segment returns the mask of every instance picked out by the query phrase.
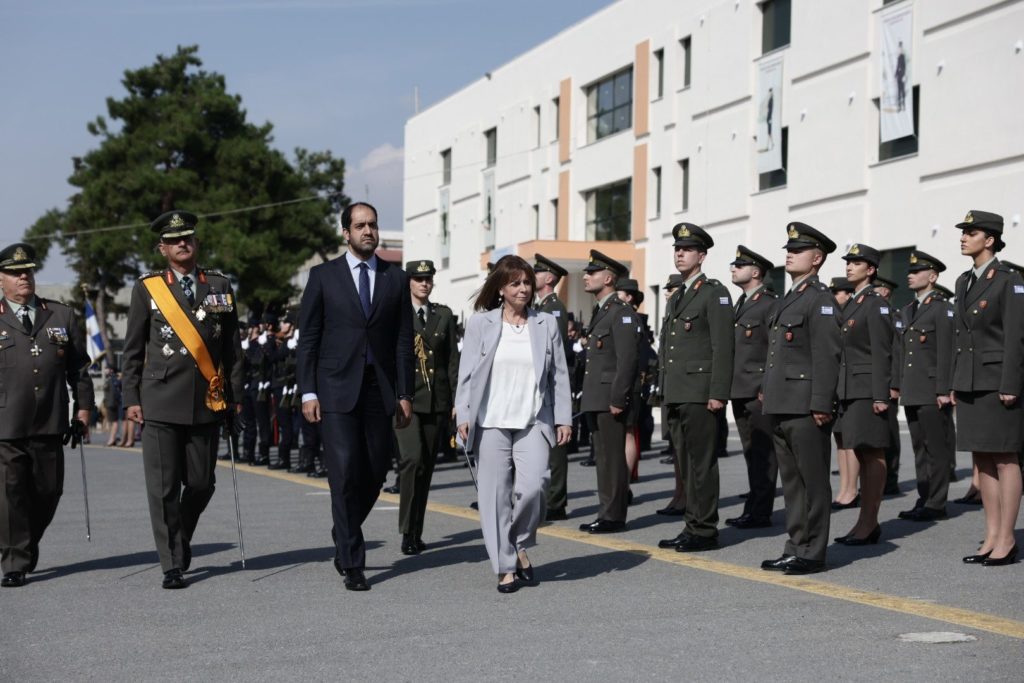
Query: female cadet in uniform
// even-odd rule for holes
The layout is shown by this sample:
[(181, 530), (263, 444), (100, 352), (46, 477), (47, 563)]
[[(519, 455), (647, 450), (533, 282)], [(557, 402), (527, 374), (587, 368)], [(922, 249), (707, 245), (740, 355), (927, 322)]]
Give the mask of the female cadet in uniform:
[(984, 542), (976, 553), (962, 558), (965, 563), (992, 566), (1012, 564), (1018, 556), (1013, 529), (1018, 515), (1022, 490), (1021, 472), (1016, 459), (1022, 440), (1021, 394), (1023, 385), (1024, 345), (1022, 338), (1024, 318), (1024, 280), (1012, 269), (999, 262), (995, 255), (1005, 246), (1002, 240), (1003, 220), (998, 214), (972, 210), (956, 227), (962, 231), (960, 241), (961, 253), (973, 260), (971, 268), (957, 279), (956, 288), (953, 381), (953, 395), (957, 416), (957, 450), (972, 451), (984, 507), (986, 530)]
[(861, 488), (861, 504), (859, 518), (850, 533), (835, 539), (837, 543), (848, 545), (876, 544), (880, 536), (878, 514), (886, 478), (885, 449), (890, 443), (888, 415), (891, 381), (891, 352), (893, 331), (888, 304), (871, 286), (880, 258), (878, 251), (866, 245), (854, 244), (843, 258), (847, 261), (847, 278), (856, 292), (840, 313), (842, 351), (837, 391), (840, 423), (837, 436), (842, 448), (853, 450), (860, 466)]
[(455, 404), (459, 434), (468, 451), (477, 453), (480, 519), (485, 545), (494, 570), (499, 576), (498, 592), (513, 593), (522, 583), (534, 584), (534, 571), (525, 549), (536, 543), (536, 529), (542, 520), (549, 474), (549, 451), (552, 446), (566, 444), (571, 436), (572, 415), (568, 373), (561, 338), (555, 317), (529, 307), (534, 297), (535, 275), (530, 265), (520, 257), (508, 255), (497, 261), (474, 302), (477, 313), (470, 318), (465, 329)]

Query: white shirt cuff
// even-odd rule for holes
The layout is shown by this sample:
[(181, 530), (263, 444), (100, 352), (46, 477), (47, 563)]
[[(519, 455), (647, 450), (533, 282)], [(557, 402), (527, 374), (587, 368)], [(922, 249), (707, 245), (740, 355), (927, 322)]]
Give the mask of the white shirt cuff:
[(318, 400), (318, 397), (316, 393), (304, 393), (301, 399), (302, 403), (314, 400)]

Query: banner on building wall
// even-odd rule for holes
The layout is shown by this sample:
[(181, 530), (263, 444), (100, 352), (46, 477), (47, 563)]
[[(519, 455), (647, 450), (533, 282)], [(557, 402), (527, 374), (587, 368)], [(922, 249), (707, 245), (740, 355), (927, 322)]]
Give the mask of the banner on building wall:
[(450, 218), (450, 199), (449, 188), (446, 187), (440, 190), (439, 197), (439, 235), (440, 251), (442, 258), (448, 258), (450, 250), (450, 240), (451, 227)]
[(496, 220), (495, 191), (495, 181), (493, 168), (484, 172), (483, 177), (484, 190), (483, 193), (483, 213), (481, 222), (483, 231), (485, 249), (493, 248), (495, 241)]
[(914, 134), (913, 109), (913, 91), (911, 83), (912, 23), (913, 5), (904, 5), (879, 14), (881, 92), (880, 97), (880, 140), (884, 142)]
[(781, 119), (783, 76), (783, 58), (779, 56), (759, 63), (758, 95), (757, 106), (757, 161), (759, 173), (766, 173), (783, 168)]

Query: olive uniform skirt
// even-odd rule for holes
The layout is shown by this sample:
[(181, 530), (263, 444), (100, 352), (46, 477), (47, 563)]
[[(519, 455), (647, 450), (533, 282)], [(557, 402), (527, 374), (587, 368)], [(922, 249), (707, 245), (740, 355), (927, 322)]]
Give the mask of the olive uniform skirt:
[(873, 410), (873, 401), (869, 398), (840, 401), (838, 423), (836, 429), (842, 436), (843, 447), (847, 449), (878, 448), (888, 448), (890, 443), (889, 419), (887, 413), (875, 414)]
[(1008, 407), (1001, 402), (997, 390), (988, 392), (956, 392), (957, 450), (979, 452), (1017, 453), (1021, 448), (1024, 431), (1024, 414), (1020, 396), (1012, 406)]

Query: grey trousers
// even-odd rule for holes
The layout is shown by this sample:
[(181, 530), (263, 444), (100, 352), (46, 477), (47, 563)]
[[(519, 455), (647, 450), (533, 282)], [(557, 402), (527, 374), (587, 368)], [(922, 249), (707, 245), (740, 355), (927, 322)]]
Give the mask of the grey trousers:
[(479, 513), (485, 546), (495, 574), (513, 573), (516, 569), (518, 550), (534, 545), (536, 541), (536, 531), (543, 518), (546, 492), (550, 478), (548, 462), (550, 445), (543, 435), (539, 423), (521, 430), (513, 430), (496, 428), (478, 428), (477, 437)]

